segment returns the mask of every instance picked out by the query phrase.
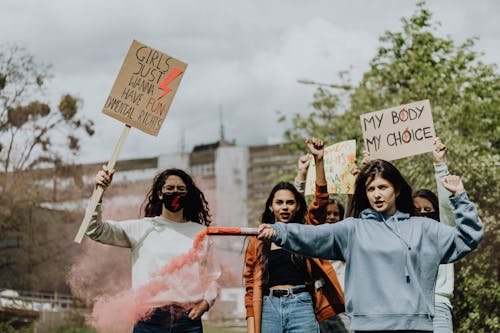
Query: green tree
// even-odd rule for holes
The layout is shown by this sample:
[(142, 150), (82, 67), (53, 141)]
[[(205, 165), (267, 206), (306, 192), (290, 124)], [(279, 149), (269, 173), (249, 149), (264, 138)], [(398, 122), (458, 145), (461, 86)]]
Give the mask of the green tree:
[[(50, 269), (48, 262), (54, 262), (64, 257), (66, 244), (61, 243), (64, 233), (64, 225), (55, 222), (68, 219), (70, 212), (53, 210), (49, 204), (55, 200), (55, 188), (53, 180), (68, 170), (64, 162), (69, 153), (78, 154), (80, 137), (93, 135), (93, 123), (80, 117), (78, 110), (81, 102), (69, 94), (62, 96), (56, 107), (52, 107), (45, 99), (47, 94), (45, 82), (50, 78), (49, 66), (37, 63), (32, 55), (19, 46), (0, 45), (0, 288), (4, 287), (28, 289), (57, 289), (59, 283), (50, 279), (56, 272), (57, 268)], [(48, 279), (39, 279), (42, 271), (49, 274)]]
[[(416, 12), (409, 18), (403, 18), (401, 31), (387, 32), (381, 37), (376, 56), (370, 61), (370, 69), (364, 74), (360, 83), (347, 90), (341, 90), (324, 87), (318, 88), (314, 96), (311, 113), (307, 115), (294, 114), (291, 119), (291, 126), (285, 133), (286, 138), (300, 148), (304, 137), (319, 136), (329, 143), (355, 138), (358, 143), (358, 152), (364, 148), (359, 116), (366, 113), (424, 99), (430, 99), (436, 133), (449, 147), (448, 160), (451, 172), (462, 175), (469, 195), (477, 205), (486, 227), (485, 238), (477, 250), (456, 265), (454, 309), (455, 329), (459, 332), (491, 332), (500, 330), (500, 287), (499, 278), (500, 256), (496, 255), (500, 249), (500, 222), (498, 218), (499, 186), (500, 111), (500, 76), (495, 65), (481, 62), (481, 54), (474, 50), (475, 38), (471, 38), (458, 45), (451, 39), (438, 37), (436, 32), (438, 24), (432, 21), (431, 14), (425, 7), (425, 3), (418, 3)], [(398, 167), (414, 187), (435, 188), (430, 153), (394, 161)], [(340, 87), (349, 87), (343, 83)]]

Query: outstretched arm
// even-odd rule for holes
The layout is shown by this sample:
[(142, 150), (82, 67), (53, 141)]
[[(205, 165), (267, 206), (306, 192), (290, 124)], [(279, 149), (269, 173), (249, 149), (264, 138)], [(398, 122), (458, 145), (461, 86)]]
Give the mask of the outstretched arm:
[(333, 224), (311, 225), (305, 225), (293, 223), (283, 223), (279, 222), (271, 225), (264, 224), (259, 227), (259, 234), (258, 239), (267, 239), (271, 240), (278, 245), (293, 252), (310, 257), (322, 259), (337, 260), (345, 260), (345, 255), (348, 244), (348, 240), (349, 230), (354, 226), (352, 219), (347, 219)]

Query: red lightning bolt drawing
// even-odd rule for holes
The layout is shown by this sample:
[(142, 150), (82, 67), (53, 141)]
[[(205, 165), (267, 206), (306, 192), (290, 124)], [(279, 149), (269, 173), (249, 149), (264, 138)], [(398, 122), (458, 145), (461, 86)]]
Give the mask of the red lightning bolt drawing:
[(180, 196), (175, 196), (174, 200), (172, 201), (171, 206), (176, 210), (178, 209), (179, 205)]
[(178, 76), (184, 72), (178, 68), (174, 68), (166, 78), (159, 84), (158, 88), (164, 91), (164, 93), (160, 96), (157, 98), (160, 99), (170, 92), (173, 89), (169, 87), (168, 88), (168, 84)]

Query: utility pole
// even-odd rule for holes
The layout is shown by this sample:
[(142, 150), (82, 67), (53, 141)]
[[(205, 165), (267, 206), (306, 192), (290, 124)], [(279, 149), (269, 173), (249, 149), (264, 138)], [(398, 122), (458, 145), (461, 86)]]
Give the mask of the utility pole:
[(219, 104), (219, 112), (220, 130), (220, 141), (223, 142), (225, 141), (225, 137), (223, 121), (223, 115), (222, 106), (223, 105)]

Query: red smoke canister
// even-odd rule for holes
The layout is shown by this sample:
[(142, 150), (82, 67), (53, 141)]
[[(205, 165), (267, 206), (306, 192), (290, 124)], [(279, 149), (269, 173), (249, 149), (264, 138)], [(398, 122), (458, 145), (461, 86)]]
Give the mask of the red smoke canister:
[(258, 234), (258, 228), (242, 227), (207, 227), (207, 235), (231, 235), (252, 236), (257, 236)]

